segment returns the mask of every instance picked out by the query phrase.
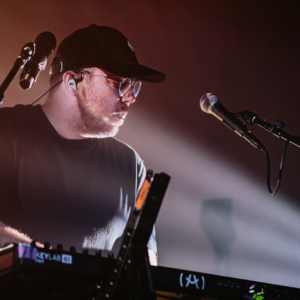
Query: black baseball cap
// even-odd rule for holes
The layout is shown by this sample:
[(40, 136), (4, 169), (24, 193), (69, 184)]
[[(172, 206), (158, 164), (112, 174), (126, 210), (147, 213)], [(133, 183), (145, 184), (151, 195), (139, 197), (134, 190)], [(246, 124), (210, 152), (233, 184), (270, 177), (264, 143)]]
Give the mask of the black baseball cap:
[(153, 82), (163, 82), (166, 78), (165, 74), (142, 65), (138, 63), (133, 47), (125, 36), (117, 30), (111, 27), (103, 26), (98, 26), (93, 24), (88, 27), (76, 31), (64, 39), (60, 44), (51, 66), (50, 73), (54, 75), (70, 70), (76, 70), (84, 68), (98, 67), (120, 76), (132, 78), (137, 78), (144, 81)]

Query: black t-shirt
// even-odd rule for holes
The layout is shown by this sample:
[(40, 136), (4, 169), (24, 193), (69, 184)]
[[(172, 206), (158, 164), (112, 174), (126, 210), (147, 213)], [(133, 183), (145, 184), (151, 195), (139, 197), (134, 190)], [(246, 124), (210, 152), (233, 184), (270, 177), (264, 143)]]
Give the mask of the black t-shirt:
[[(0, 220), (6, 224), (26, 234), (31, 238), (42, 243), (48, 241), (54, 247), (59, 243), (64, 245), (65, 249), (71, 246), (110, 250), (112, 249), (116, 239), (121, 236), (125, 227), (128, 217), (134, 206), (136, 196), (145, 174), (145, 169), (142, 161), (136, 152), (129, 146), (113, 138), (73, 140), (65, 139), (58, 134), (47, 118), (40, 105), (32, 106), (17, 105), (13, 108), (0, 108)], [(152, 241), (147, 245), (156, 252), (155, 238), (152, 234)]]

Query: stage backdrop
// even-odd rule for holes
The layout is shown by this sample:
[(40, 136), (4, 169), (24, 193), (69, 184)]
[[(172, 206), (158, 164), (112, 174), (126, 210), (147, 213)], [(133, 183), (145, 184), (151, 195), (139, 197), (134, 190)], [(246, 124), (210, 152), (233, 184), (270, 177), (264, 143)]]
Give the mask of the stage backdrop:
[[(51, 0), (29, 1), (2, 1), (0, 24), (0, 81), (2, 82), (18, 55), (22, 46), (44, 31), (54, 32), (58, 42), (75, 30), (93, 24), (116, 27), (126, 35), (135, 49), (139, 62), (164, 72), (167, 76), (166, 82), (161, 84), (145, 83), (136, 102), (131, 108), (127, 119), (117, 138), (131, 145), (140, 155), (148, 168), (169, 173), (172, 178), (156, 224), (159, 260), (160, 265), (209, 273), (300, 287), (300, 211), (299, 192), (300, 165), (299, 161), (300, 149), (292, 145), (288, 147), (281, 188), (276, 196), (269, 196), (266, 184), (266, 159), (263, 153), (254, 148), (223, 125), (213, 116), (203, 113), (199, 107), (199, 98), (207, 92), (217, 93), (223, 105), (234, 113), (247, 109), (258, 114), (261, 119), (267, 118), (270, 123), (280, 120), (286, 123), (285, 130), (291, 134), (300, 136), (300, 71), (300, 41), (299, 1), (205, 1), (145, 0), (139, 1)], [(24, 91), (19, 88), (18, 76), (6, 94), (4, 106), (13, 106), (17, 104), (30, 104), (48, 89), (48, 66), (31, 90)], [(274, 188), (284, 142), (259, 128), (250, 129), (263, 142), (270, 154), (272, 166), (272, 184)]]

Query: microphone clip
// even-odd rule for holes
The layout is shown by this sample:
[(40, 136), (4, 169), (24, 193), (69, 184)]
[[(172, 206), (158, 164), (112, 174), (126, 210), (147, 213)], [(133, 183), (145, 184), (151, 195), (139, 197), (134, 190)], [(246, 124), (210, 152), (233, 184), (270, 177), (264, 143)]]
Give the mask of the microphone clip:
[(261, 128), (262, 128), (275, 136), (284, 140), (289, 140), (291, 144), (293, 144), (298, 147), (300, 147), (300, 137), (294, 136), (291, 135), (285, 132), (282, 128), (286, 127), (285, 126), (285, 123), (281, 121), (277, 120), (274, 125), (271, 124), (267, 122), (267, 119), (263, 120), (258, 117), (258, 115), (247, 110), (242, 111), (238, 114), (248, 123), (252, 125), (256, 125)]
[(252, 125), (254, 125), (254, 123), (255, 119), (259, 116), (258, 115), (247, 110), (245, 110), (239, 113), (237, 113), (243, 120)]

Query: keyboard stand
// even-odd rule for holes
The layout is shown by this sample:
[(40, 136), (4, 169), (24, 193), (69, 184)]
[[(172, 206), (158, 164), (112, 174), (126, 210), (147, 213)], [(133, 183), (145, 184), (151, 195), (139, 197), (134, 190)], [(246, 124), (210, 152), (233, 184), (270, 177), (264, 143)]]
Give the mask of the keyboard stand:
[(125, 234), (115, 264), (109, 277), (100, 293), (100, 299), (114, 300), (121, 299), (126, 299), (128, 295), (134, 300), (156, 300), (154, 287), (152, 281), (151, 269), (149, 263), (147, 248), (147, 244), (149, 240), (166, 191), (170, 180), (170, 176), (164, 173), (156, 174), (153, 177), (153, 172), (149, 170), (136, 202), (135, 208), (130, 216), (125, 230)]

